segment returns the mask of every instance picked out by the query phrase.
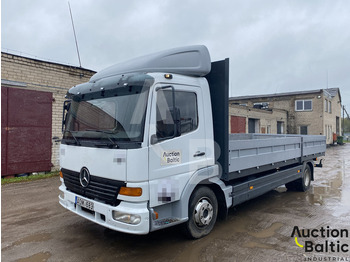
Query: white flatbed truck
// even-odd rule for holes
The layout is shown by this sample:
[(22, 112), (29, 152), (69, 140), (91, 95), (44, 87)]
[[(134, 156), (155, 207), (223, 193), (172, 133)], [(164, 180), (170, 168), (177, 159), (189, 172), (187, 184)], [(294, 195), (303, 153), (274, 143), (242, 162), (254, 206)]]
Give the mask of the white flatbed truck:
[(225, 217), (229, 208), (268, 192), (281, 185), (306, 191), (314, 177), (314, 165), (316, 158), (325, 154), (326, 141), (324, 136), (239, 134), (228, 134), (228, 81), (229, 59), (212, 63), (207, 48), (199, 45), (173, 49), (131, 60), (108, 68), (92, 76), (89, 82), (72, 87), (67, 94), (67, 100), (64, 104), (63, 133), (60, 149), (61, 181), (59, 203), (67, 209), (89, 220), (114, 230), (134, 234), (143, 234), (182, 223), (186, 233), (193, 238), (199, 238), (209, 234), (219, 216)]

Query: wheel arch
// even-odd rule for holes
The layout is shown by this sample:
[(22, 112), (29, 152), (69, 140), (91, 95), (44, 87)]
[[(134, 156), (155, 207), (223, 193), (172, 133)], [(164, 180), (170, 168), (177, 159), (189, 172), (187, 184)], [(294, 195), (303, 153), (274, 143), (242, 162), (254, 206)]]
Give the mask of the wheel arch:
[[(211, 183), (203, 186), (209, 187), (214, 193), (216, 196), (218, 204), (218, 217), (222, 219), (226, 219), (228, 213), (228, 209), (227, 204), (225, 198), (224, 192), (223, 191), (219, 185), (214, 183)], [(198, 185), (198, 186), (202, 186), (203, 185)]]
[(210, 188), (214, 193), (217, 199), (218, 205), (218, 217), (221, 219), (226, 219), (228, 213), (228, 209), (232, 204), (232, 198), (226, 198), (225, 194), (229, 195), (231, 193), (232, 189), (231, 187), (226, 187), (226, 186), (221, 180), (216, 177), (213, 178), (209, 179), (207, 179), (202, 181), (194, 187), (190, 196), (191, 197), (197, 189), (204, 186)]
[(232, 187), (227, 187), (218, 177), (218, 166), (214, 166), (208, 167), (197, 171), (191, 178), (188, 182), (183, 191), (181, 195), (180, 200), (175, 203), (173, 210), (183, 218), (188, 217), (188, 211), (189, 201), (192, 194), (200, 187), (205, 186), (211, 189), (214, 193), (217, 199), (218, 203), (218, 214), (220, 218), (225, 218), (227, 213), (227, 209), (232, 205), (232, 198), (227, 197), (232, 191)]

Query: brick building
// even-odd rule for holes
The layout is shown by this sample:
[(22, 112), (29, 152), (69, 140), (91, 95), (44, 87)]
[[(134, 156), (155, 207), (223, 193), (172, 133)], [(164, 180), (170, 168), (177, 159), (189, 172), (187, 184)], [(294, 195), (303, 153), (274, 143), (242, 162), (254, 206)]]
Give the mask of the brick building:
[(230, 123), (229, 129), (230, 133), (252, 133), (275, 134), (282, 134), (286, 133), (286, 126), (288, 113), (286, 110), (276, 109), (262, 109), (257, 107), (235, 104), (230, 103), (229, 111)]
[[(274, 120), (270, 118), (271, 128), (271, 133), (303, 134), (314, 135), (325, 135), (327, 138), (327, 144), (333, 143), (333, 134), (340, 135), (341, 127), (341, 97), (339, 88), (329, 88), (316, 90), (284, 93), (265, 95), (252, 96), (230, 97), (230, 112), (231, 116), (238, 116), (242, 113), (236, 108), (244, 106), (248, 108), (259, 108), (260, 110), (250, 110), (246, 118), (255, 119), (256, 125), (261, 127), (254, 130), (260, 133), (264, 133), (262, 128), (267, 119), (260, 113), (255, 113), (263, 110), (272, 111), (280, 110), (287, 113), (285, 118), (279, 115), (273, 116)], [(277, 127), (277, 132), (274, 132), (273, 124)], [(252, 130), (246, 129), (247, 134)], [(283, 132), (281, 132), (281, 124)]]
[(62, 64), (39, 60), (2, 52), (1, 57), (2, 126), (2, 176), (23, 173), (38, 171), (46, 171), (48, 162), (53, 169), (57, 169), (59, 164), (59, 144), (58, 140), (62, 137), (61, 129), (64, 97), (68, 89), (77, 84), (89, 81), (90, 78), (95, 72), (91, 70)]

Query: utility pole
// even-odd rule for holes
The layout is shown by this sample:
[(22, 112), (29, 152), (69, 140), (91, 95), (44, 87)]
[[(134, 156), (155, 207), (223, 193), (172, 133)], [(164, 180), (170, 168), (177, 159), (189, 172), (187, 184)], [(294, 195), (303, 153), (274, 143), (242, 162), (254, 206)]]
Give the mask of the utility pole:
[(71, 10), (70, 3), (68, 2), (69, 9), (70, 13), (71, 19), (73, 30), (75, 41), (77, 53), (79, 61), (80, 68), (81, 66), (82, 68), (81, 63), (80, 56), (78, 46), (76, 35), (75, 29), (74, 26), (73, 18)]

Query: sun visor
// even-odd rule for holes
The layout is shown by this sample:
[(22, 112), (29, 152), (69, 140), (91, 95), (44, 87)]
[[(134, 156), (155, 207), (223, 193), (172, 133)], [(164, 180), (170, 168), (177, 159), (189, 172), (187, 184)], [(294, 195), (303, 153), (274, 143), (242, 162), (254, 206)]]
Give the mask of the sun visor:
[(205, 76), (211, 71), (211, 61), (209, 52), (206, 46), (202, 45), (196, 45), (194, 46), (190, 46), (171, 49), (133, 59), (128, 61), (111, 66), (97, 73), (91, 77), (90, 82), (95, 82), (100, 79), (116, 75), (140, 72), (140, 73), (159, 72), (179, 74), (191, 76)]

